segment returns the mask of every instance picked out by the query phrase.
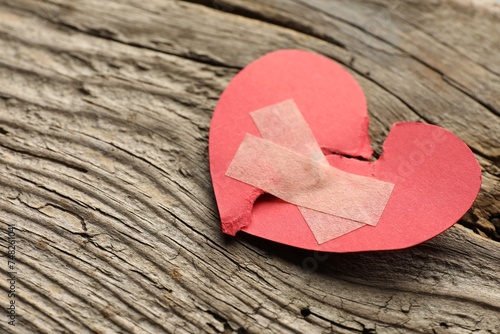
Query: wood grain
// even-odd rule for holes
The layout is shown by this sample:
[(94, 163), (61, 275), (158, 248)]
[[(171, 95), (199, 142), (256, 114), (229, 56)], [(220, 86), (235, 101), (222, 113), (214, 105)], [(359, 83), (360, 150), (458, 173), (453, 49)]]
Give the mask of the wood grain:
[[(500, 332), (500, 134), (500, 20), (495, 6), (463, 1), (401, 1), (253, 0), (139, 1), (0, 0), (0, 220), (2, 252), (0, 274), (7, 278), (7, 225), (16, 224), (17, 300), (16, 327), (9, 326), (6, 315), (0, 317), (0, 332), (11, 333), (496, 333)], [(342, 63), (362, 85), (368, 100), (371, 119), (370, 134), (377, 157), (392, 123), (400, 121), (420, 121), (440, 125), (456, 133), (471, 147), (483, 168), (483, 184), (477, 200), (460, 222), (445, 233), (417, 247), (399, 251), (352, 254), (318, 254), (277, 245), (244, 235), (231, 238), (222, 235), (208, 170), (207, 140), (210, 117), (220, 94), (239, 69), (266, 52), (281, 48), (300, 48), (320, 53)], [(7, 279), (1, 279), (0, 304), (4, 310), (9, 304)]]

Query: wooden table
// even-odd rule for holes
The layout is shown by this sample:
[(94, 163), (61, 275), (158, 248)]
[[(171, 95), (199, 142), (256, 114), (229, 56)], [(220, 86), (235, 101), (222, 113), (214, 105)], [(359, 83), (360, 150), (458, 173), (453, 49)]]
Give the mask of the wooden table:
[[(1, 333), (406, 333), (499, 333), (500, 325), (500, 9), (490, 1), (280, 0), (105, 1), (99, 0), (0, 0), (0, 211), (2, 255), (0, 264)], [(449, 231), (417, 247), (399, 251), (346, 254), (319, 254), (278, 245), (244, 235), (229, 238), (222, 234), (208, 169), (207, 140), (210, 119), (219, 96), (232, 77), (246, 64), (271, 50), (297, 47), (322, 54), (344, 65), (362, 85), (369, 103), (370, 133), (377, 156), (393, 122), (420, 121), (439, 125), (453, 131), (471, 147), (482, 167), (484, 184), (472, 209)], [(6, 310), (15, 300), (15, 327), (10, 325)], [(12, 288), (10, 271), (17, 271), (14, 281), (15, 297), (7, 295)], [(15, 240), (16, 252), (7, 254), (7, 242)]]

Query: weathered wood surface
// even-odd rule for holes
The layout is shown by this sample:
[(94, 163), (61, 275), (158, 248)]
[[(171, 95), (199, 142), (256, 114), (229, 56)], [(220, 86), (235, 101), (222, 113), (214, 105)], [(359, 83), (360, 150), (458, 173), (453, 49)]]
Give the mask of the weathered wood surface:
[[(0, 261), (1, 308), (8, 306), (6, 236), (7, 224), (17, 224), (17, 326), (8, 326), (6, 315), (0, 316), (1, 333), (266, 333), (277, 332), (314, 333), (498, 333), (500, 329), (500, 237), (500, 16), (495, 5), (463, 1), (394, 1), (260, 0), (196, 1), (0, 0), (0, 211), (2, 254)], [(472, 148), (484, 171), (481, 193), (470, 212), (452, 229), (423, 245), (400, 251), (353, 254), (319, 254), (283, 247), (243, 235), (232, 238), (222, 236), (210, 181), (207, 157), (207, 133), (212, 112), (221, 91), (238, 70), (265, 52), (281, 48), (301, 48), (321, 53), (344, 64), (363, 86), (368, 99), (371, 118), (370, 132), (377, 154), (392, 123), (399, 121), (421, 121), (437, 124), (455, 132)]]

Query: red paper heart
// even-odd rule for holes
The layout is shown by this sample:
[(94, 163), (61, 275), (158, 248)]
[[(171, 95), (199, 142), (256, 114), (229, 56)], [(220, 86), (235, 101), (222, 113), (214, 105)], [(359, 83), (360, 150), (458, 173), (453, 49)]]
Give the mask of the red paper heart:
[[(369, 158), (372, 152), (367, 131), (369, 121), (364, 94), (355, 79), (338, 64), (322, 56), (298, 50), (283, 50), (268, 54), (247, 66), (233, 79), (222, 95), (213, 116), (210, 129), (209, 150), (211, 175), (222, 223), (223, 232), (233, 235), (240, 230), (273, 241), (305, 249), (340, 252), (399, 249), (412, 246), (432, 238), (453, 225), (471, 206), (478, 193), (481, 182), (481, 169), (472, 152), (460, 139), (447, 130), (431, 125), (419, 123), (398, 123), (394, 125), (383, 146), (384, 153), (376, 162), (368, 162), (345, 157), (339, 154)], [(239, 146), (247, 133), (260, 136), (249, 114), (258, 109), (287, 100), (294, 99), (318, 142), (324, 151), (331, 165), (350, 173), (367, 176), (396, 184), (377, 226), (366, 226), (335, 239), (319, 245), (296, 206), (274, 198), (254, 202), (263, 192), (259, 189), (228, 177), (225, 174)]]

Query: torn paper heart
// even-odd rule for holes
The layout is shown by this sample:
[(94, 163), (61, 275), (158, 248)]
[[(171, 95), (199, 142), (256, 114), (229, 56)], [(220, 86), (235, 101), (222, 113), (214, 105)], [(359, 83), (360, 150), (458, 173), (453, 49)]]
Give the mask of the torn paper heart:
[[(209, 149), (211, 173), (224, 233), (234, 234), (239, 230), (274, 241), (307, 249), (340, 252), (395, 249), (412, 246), (435, 236), (454, 224), (469, 208), (476, 196), (480, 186), (480, 168), (471, 151), (459, 138), (444, 129), (422, 123), (399, 123), (394, 126), (386, 140), (382, 157), (374, 163), (346, 158), (340, 155), (327, 154), (326, 158), (333, 169), (328, 169), (322, 156), (317, 154), (319, 148), (302, 145), (307, 136), (299, 131), (294, 135), (286, 132), (286, 128), (276, 130), (275, 120), (260, 117), (259, 112), (251, 113), (290, 99), (294, 100), (322, 151), (369, 158), (371, 153), (367, 132), (368, 121), (364, 95), (355, 80), (339, 65), (321, 56), (298, 50), (285, 50), (269, 54), (249, 65), (236, 76), (221, 96), (211, 123)], [(395, 186), (376, 225), (361, 225), (353, 219), (353, 211), (333, 212), (331, 220), (325, 219), (324, 212), (294, 205), (276, 198), (255, 202), (264, 190), (226, 176), (227, 170), (247, 134), (265, 138), (296, 153), (303, 153), (304, 148), (313, 154), (308, 158), (318, 170), (342, 170), (346, 175), (361, 176)], [(358, 203), (369, 198), (366, 193), (351, 198), (351, 202)], [(328, 227), (329, 223), (338, 225), (336, 230)], [(369, 217), (354, 217), (359, 220), (374, 219)], [(305, 214), (303, 209), (313, 211)], [(338, 203), (334, 207), (339, 210)]]

